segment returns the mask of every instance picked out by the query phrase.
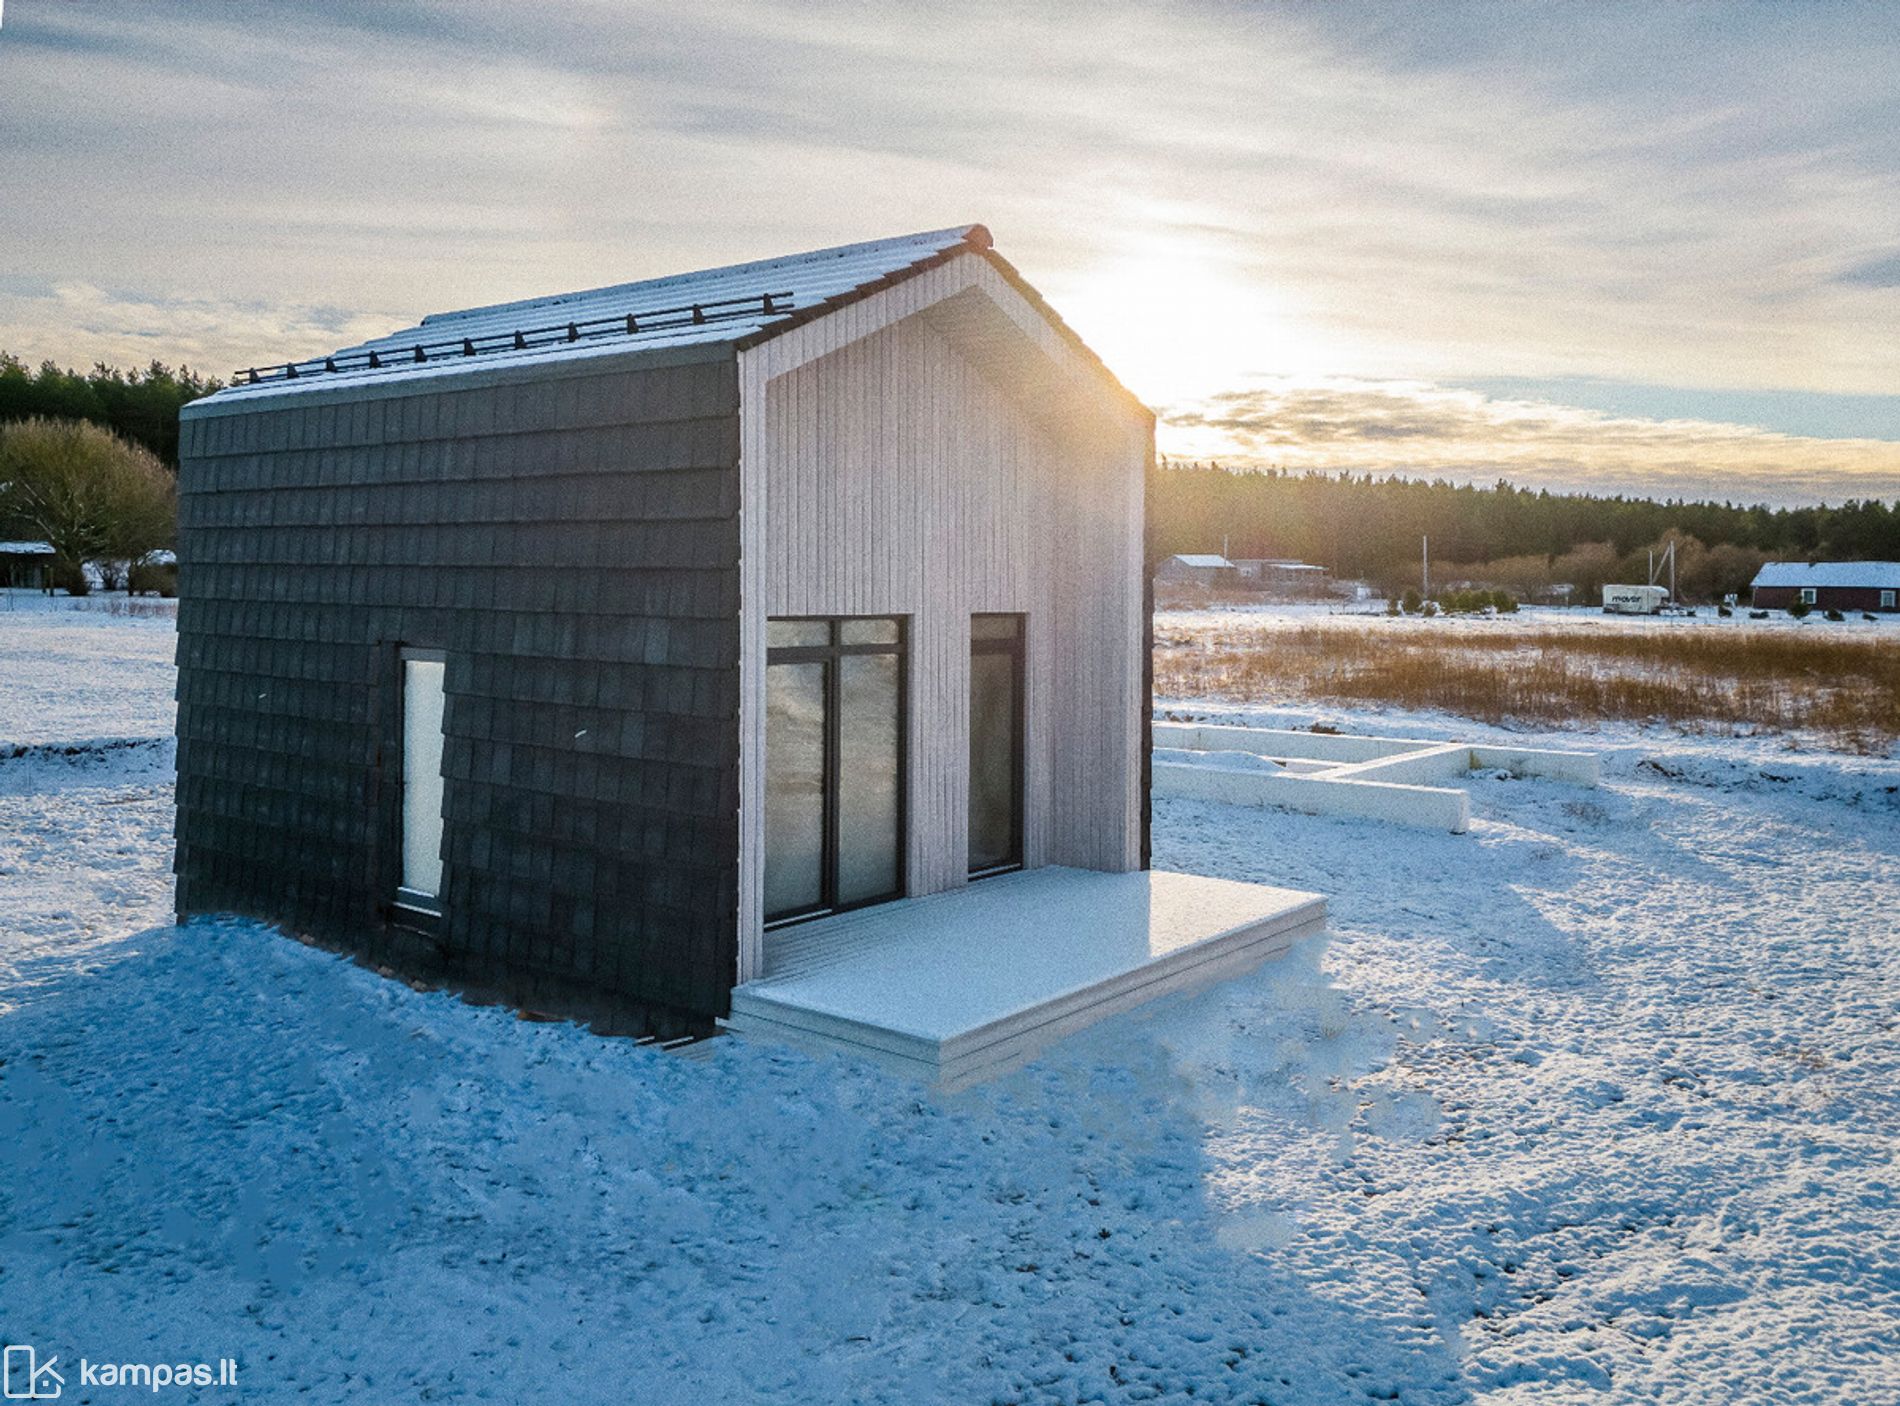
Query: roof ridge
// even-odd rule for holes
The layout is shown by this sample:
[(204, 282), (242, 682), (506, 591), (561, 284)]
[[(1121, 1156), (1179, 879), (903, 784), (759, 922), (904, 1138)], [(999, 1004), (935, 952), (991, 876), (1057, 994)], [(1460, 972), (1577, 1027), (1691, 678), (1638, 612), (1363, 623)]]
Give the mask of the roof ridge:
[(1138, 408), (1140, 403), (1048, 303), (997, 250), (986, 226), (969, 224), (553, 295), (433, 314), (415, 324), (315, 358), (240, 370), (217, 397), (229, 401), (299, 389), (440, 376), (482, 367), (517, 367), (578, 357), (722, 344), (740, 353), (967, 255), (983, 260), (1116, 394)]
[(560, 293), (428, 314), (416, 325), (426, 327), (509, 312), (558, 307), (576, 300), (654, 290), (720, 276), (765, 272), (781, 267), (827, 259), (845, 259), (884, 247), (936, 244), (941, 251), (964, 243), (975, 249), (988, 249), (994, 245), (988, 229), (979, 222), (942, 229), (862, 241), (769, 258), (689, 270), (649, 278)]

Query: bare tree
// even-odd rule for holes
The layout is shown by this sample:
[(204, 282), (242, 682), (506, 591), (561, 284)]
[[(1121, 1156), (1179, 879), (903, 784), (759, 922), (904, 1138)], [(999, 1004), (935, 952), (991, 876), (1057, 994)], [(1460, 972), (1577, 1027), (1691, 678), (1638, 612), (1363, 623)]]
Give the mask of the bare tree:
[(173, 541), (176, 524), (176, 485), (172, 475), (152, 453), (97, 426), (85, 422), (35, 418), (0, 425), (0, 518), (16, 518), (43, 537), (55, 551), (55, 573), (70, 582), (88, 563), (115, 562), (135, 563)]

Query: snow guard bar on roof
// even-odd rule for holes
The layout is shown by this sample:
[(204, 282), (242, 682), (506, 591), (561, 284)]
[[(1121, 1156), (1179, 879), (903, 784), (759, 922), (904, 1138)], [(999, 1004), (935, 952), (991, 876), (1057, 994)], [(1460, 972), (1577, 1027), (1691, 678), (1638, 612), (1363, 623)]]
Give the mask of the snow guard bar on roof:
[(553, 347), (611, 335), (630, 335), (762, 315), (773, 316), (794, 311), (792, 292), (766, 293), (471, 337), (416, 343), (406, 347), (334, 355), (302, 361), (241, 369), (233, 374), (234, 384), (252, 385), (337, 372), (386, 369), (446, 357), (463, 357)]

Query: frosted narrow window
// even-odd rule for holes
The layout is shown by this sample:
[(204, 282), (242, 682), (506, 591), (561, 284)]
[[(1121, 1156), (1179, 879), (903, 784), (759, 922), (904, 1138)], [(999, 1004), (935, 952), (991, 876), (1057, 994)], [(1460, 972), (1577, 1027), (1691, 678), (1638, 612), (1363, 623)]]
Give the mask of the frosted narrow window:
[(442, 881), (443, 787), (442, 779), (445, 663), (439, 659), (407, 658), (403, 660), (402, 741), (402, 847), (401, 884), (404, 898), (435, 901), (439, 895)]

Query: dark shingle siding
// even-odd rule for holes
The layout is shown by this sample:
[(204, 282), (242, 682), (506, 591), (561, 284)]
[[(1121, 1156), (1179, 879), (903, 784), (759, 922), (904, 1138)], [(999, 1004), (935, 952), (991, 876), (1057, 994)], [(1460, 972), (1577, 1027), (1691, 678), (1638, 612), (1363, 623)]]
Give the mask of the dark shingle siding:
[[(724, 360), (307, 404), (293, 396), (230, 414), (213, 405), (185, 421), (181, 508), (179, 910), (234, 911), (281, 922), (382, 961), (492, 988), (524, 1004), (664, 1006), (702, 1017), (724, 1013), (737, 954), (738, 444), (736, 366)], [(444, 927), (428, 938), (389, 928), (398, 643), (447, 651)]]

